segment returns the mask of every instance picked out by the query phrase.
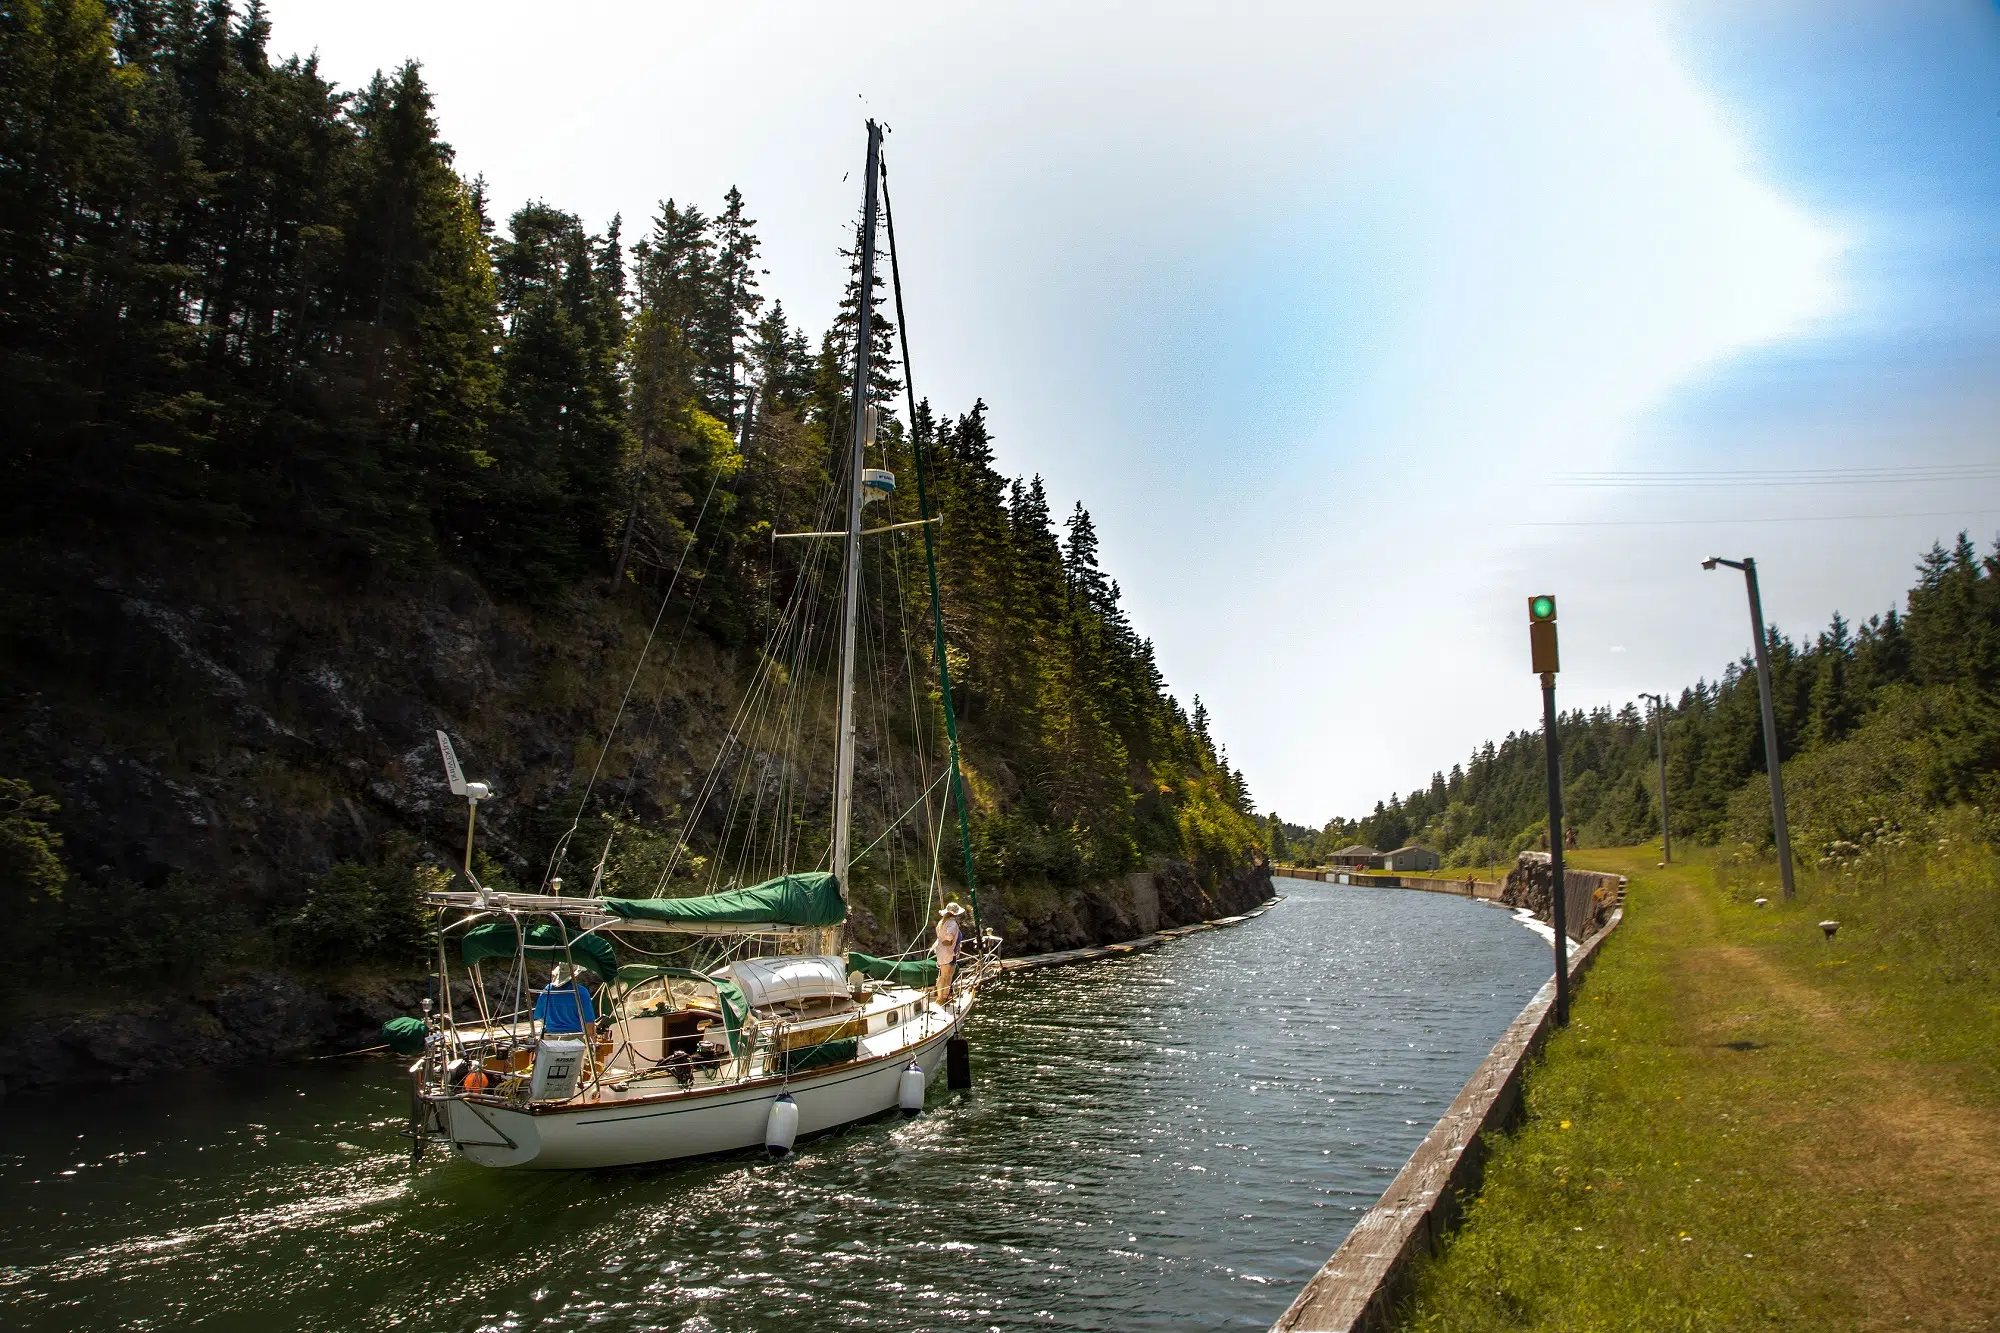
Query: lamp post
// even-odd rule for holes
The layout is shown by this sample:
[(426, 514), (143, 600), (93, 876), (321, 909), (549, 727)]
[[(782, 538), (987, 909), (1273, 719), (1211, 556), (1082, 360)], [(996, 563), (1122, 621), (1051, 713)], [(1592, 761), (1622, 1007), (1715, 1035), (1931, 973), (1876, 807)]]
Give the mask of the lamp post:
[(1654, 707), (1654, 721), (1656, 734), (1659, 800), (1661, 808), (1663, 847), (1663, 864), (1671, 863), (1670, 826), (1669, 821), (1666, 770), (1664, 751), (1664, 698), (1660, 695), (1641, 692), (1639, 697), (1650, 700)]
[(1754, 639), (1766, 763), (1770, 783), (1775, 839), (1783, 897), (1789, 901), (1796, 895), (1787, 824), (1767, 646), (1755, 562), (1750, 556), (1740, 561), (1711, 557), (1701, 563), (1704, 569), (1713, 570), (1721, 565), (1742, 571), (1745, 575)]

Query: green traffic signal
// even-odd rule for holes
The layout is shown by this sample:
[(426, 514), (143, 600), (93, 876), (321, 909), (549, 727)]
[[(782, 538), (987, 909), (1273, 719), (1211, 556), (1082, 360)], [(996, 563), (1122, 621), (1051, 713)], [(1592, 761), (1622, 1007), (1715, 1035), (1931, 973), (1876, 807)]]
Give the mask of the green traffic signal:
[(1531, 621), (1552, 621), (1556, 619), (1556, 602), (1552, 595), (1537, 595), (1529, 599), (1529, 606)]

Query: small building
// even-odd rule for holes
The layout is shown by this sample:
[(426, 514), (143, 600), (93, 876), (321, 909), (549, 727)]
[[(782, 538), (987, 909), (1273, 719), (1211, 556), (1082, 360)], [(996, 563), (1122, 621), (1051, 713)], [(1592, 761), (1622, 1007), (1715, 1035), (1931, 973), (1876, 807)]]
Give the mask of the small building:
[(1356, 844), (1337, 850), (1328, 857), (1328, 866), (1349, 869), (1370, 869), (1381, 868), (1382, 854), (1373, 847)]
[(1435, 871), (1440, 865), (1439, 853), (1411, 844), (1399, 849), (1381, 855), (1380, 862), (1383, 869), (1394, 872), (1415, 871)]

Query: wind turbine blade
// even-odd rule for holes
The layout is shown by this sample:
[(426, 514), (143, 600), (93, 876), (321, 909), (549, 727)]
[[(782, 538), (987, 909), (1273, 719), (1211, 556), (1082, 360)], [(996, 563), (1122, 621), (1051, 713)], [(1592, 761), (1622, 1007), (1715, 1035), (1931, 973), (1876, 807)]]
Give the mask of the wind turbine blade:
[(444, 731), (438, 729), (436, 733), (450, 790), (456, 795), (463, 796), (467, 794), (467, 784), (450, 740)]

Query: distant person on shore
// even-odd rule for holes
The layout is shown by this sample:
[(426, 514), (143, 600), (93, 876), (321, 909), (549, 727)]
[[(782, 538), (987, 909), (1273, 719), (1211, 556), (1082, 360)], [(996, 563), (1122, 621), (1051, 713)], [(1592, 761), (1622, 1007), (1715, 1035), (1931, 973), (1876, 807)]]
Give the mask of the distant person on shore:
[(936, 996), (939, 1003), (945, 1002), (950, 996), (956, 960), (963, 934), (961, 919), (965, 913), (964, 907), (954, 900), (941, 908), (935, 931), (934, 954), (939, 966)]

